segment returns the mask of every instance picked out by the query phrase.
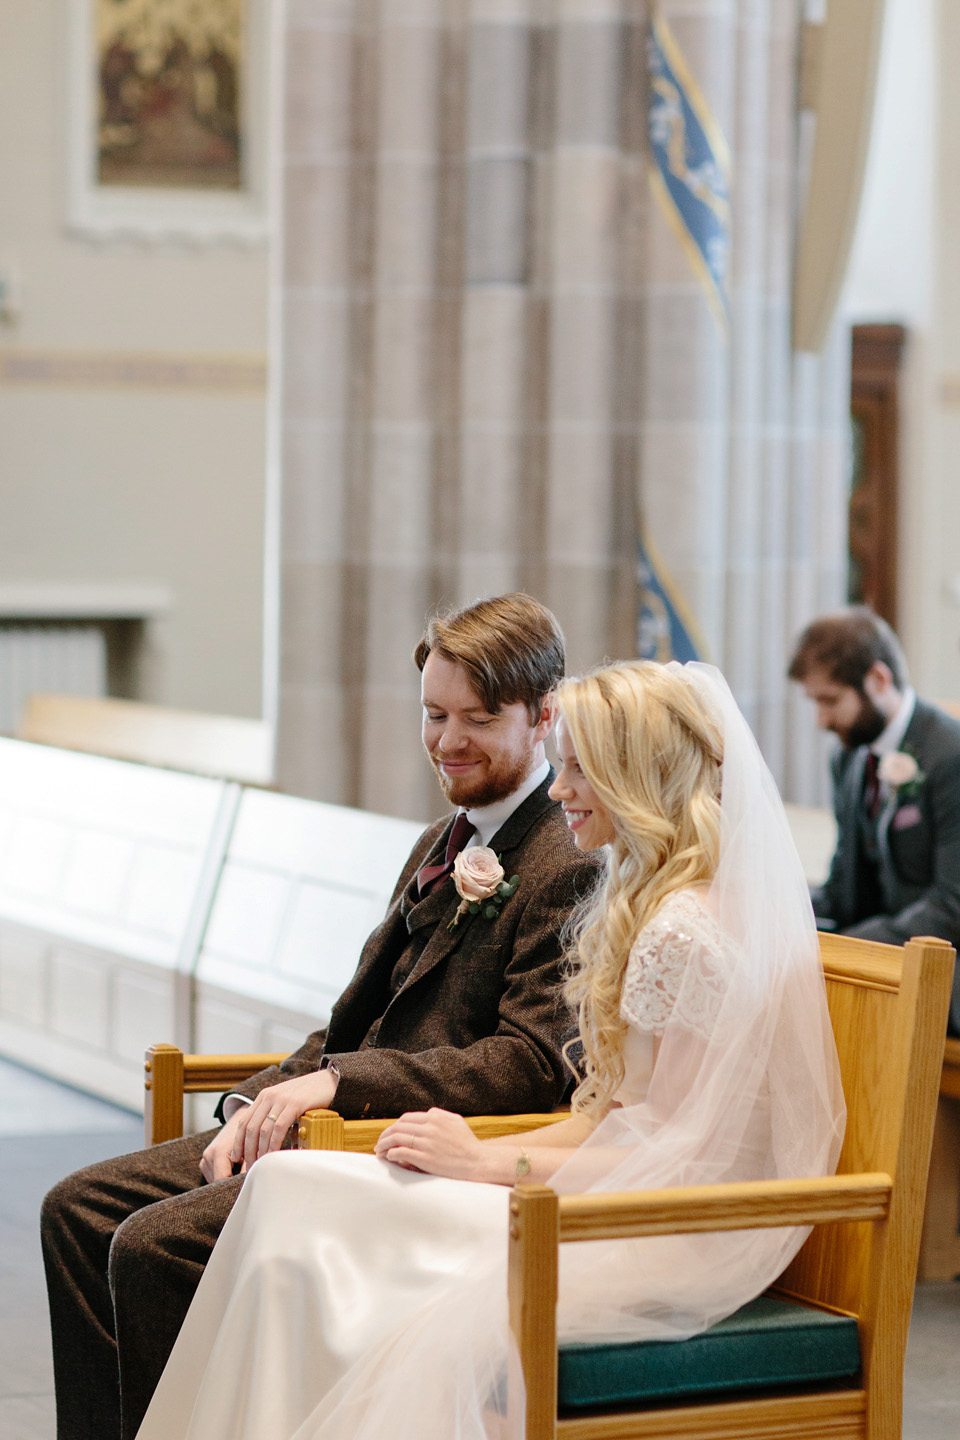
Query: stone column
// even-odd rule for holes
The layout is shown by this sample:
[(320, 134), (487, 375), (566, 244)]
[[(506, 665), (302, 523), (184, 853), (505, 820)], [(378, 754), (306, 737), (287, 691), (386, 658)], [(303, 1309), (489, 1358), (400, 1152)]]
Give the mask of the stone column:
[(285, 105), (282, 391), (283, 489), (279, 752), (281, 785), (296, 792), (410, 816), (434, 813), (439, 796), (419, 749), (416, 677), (408, 658), (430, 608), (524, 587), (554, 606), (567, 632), (573, 669), (634, 651), (636, 504), (779, 774), (800, 794), (820, 762), (786, 704), (782, 668), (792, 632), (836, 592), (842, 551), (843, 357), (839, 345), (823, 360), (793, 357), (789, 345), (790, 258), (796, 182), (794, 68), (799, 19), (794, 0), (666, 0), (662, 8), (735, 153), (730, 340), (721, 335), (673, 232), (649, 198), (646, 175), (646, 21), (644, 0), (288, 0)]

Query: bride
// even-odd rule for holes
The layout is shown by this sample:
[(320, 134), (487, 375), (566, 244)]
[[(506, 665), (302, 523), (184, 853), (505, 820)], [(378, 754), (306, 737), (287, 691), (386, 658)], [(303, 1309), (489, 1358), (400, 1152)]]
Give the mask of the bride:
[[(375, 1155), (283, 1151), (256, 1162), (218, 1243), (138, 1436), (142, 1440), (470, 1440), (523, 1433), (523, 1385), (507, 1325), (505, 1282), (508, 1187), (525, 1177), (569, 1194), (831, 1173), (839, 1154), (844, 1108), (807, 888), (775, 786), (723, 679), (709, 666), (627, 662), (563, 684), (558, 693), (560, 771), (552, 788), (580, 848), (608, 847), (607, 880), (573, 920), (567, 999), (578, 1007), (583, 1051), (570, 1118), (527, 1135), (479, 1143), (461, 1117), (437, 1110), (402, 1116), (382, 1134)], [(679, 1338), (699, 1332), (762, 1291), (787, 1264), (807, 1233), (794, 1229), (648, 1238), (563, 1247), (558, 1314), (560, 1337)]]

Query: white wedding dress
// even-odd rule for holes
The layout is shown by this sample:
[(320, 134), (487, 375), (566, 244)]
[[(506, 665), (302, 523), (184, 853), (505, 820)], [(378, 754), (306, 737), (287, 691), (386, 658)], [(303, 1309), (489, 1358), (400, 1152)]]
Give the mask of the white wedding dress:
[[(286, 1152), (263, 1158), (253, 1168), (219, 1240), (137, 1440), (290, 1440), (348, 1370), (465, 1278), (490, 1269), (505, 1278), (508, 1187), (423, 1176), (369, 1156), (330, 1152)], [(663, 1032), (686, 969), (694, 963), (701, 983), (684, 989), (702, 1013), (690, 1019), (710, 1018), (716, 979), (730, 969), (732, 948), (697, 896), (685, 891), (670, 898), (634, 944), (625, 978), (621, 1009), (628, 1026), (624, 1078), (616, 1099), (627, 1108), (643, 1102), (651, 1078), (654, 1036)]]

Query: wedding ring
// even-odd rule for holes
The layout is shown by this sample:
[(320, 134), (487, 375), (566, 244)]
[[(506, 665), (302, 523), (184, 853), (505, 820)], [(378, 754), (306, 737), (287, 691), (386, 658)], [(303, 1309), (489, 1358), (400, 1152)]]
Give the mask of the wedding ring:
[(267, 1115), (266, 1119), (276, 1122), (279, 1118), (277, 1114), (271, 1113)]

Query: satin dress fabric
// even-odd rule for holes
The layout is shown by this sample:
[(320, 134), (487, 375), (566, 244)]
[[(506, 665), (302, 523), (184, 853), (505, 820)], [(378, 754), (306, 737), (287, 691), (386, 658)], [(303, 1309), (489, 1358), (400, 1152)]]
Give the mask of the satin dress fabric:
[[(334, 1152), (283, 1152), (263, 1158), (253, 1168), (219, 1240), (137, 1440), (226, 1437), (236, 1440), (287, 1440), (354, 1362), (447, 1290), (458, 1275), (470, 1273), (478, 1261), (506, 1260), (508, 1187), (422, 1176), (368, 1156)], [(625, 1103), (634, 1103), (649, 1079), (653, 1036), (632, 1031), (628, 1038), (628, 1070), (622, 1090)]]
[(509, 1188), (443, 1179), (406, 1171), (370, 1156), (331, 1152), (280, 1152), (255, 1164), (220, 1238), (137, 1439), (172, 1440), (176, 1437), (230, 1437), (234, 1440), (287, 1440), (350, 1365), (450, 1286), (452, 1280), (495, 1246), (505, 1255)]

